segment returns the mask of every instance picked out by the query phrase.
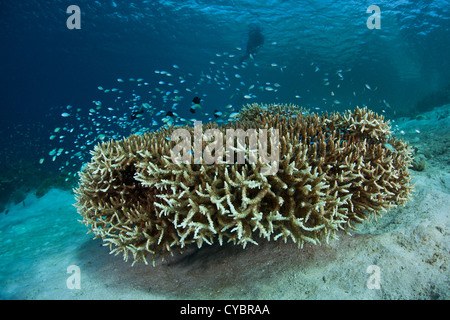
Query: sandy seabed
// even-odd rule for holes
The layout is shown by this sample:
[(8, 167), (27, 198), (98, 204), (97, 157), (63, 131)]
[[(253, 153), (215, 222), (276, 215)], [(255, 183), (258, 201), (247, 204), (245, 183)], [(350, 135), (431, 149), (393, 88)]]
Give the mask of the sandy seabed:
[[(110, 255), (108, 248), (102, 246), (101, 240), (92, 240), (92, 234), (86, 234), (87, 228), (79, 222), (80, 217), (73, 206), (75, 201), (72, 193), (54, 189), (40, 199), (30, 194), (21, 204), (9, 208), (8, 214), (2, 213), (0, 217), (0, 299), (305, 299), (450, 299), (449, 274), (450, 243), (448, 226), (450, 210), (450, 104), (422, 115), (417, 119), (394, 123), (398, 130), (426, 161), (425, 171), (412, 171), (415, 188), (411, 201), (404, 206), (391, 210), (375, 221), (369, 221), (351, 235), (341, 234), (338, 239), (319, 245), (306, 245), (300, 250), (296, 244), (261, 240), (259, 245), (250, 245), (245, 249), (230, 244), (189, 248), (184, 254), (177, 254), (165, 261), (158, 261), (155, 267), (123, 261), (122, 257)], [(80, 289), (70, 289), (67, 280), (75, 274), (67, 272), (70, 266), (78, 266), (80, 273)]]

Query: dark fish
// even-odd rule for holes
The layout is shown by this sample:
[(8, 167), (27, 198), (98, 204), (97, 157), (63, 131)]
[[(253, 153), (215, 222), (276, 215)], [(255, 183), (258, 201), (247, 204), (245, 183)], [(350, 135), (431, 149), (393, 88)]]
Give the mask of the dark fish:
[(138, 116), (142, 114), (146, 111), (144, 109), (140, 109), (138, 110), (133, 110), (131, 113), (131, 119), (132, 121), (138, 118), (140, 117)]
[(222, 112), (221, 112), (216, 109), (215, 111), (214, 109), (214, 114), (215, 118), (218, 118), (222, 116), (223, 115)]
[(172, 116), (170, 117), (174, 116), (173, 112), (172, 111), (168, 111), (166, 114), (166, 116)]
[(190, 110), (191, 113), (195, 113), (195, 108), (193, 107), (191, 107)]
[(194, 97), (192, 101), (192, 102), (196, 104), (200, 104), (201, 102), (201, 98), (197, 97)]

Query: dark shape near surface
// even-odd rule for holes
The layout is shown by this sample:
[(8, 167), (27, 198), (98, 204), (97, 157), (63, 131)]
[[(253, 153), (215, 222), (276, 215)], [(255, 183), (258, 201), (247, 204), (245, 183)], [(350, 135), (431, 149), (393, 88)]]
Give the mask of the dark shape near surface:
[(248, 59), (251, 55), (253, 57), (259, 50), (262, 46), (264, 43), (264, 35), (262, 34), (262, 30), (260, 26), (255, 23), (253, 23), (249, 25), (249, 31), (247, 44), (245, 56), (244, 54), (243, 58), (242, 56), (240, 61), (241, 63)]

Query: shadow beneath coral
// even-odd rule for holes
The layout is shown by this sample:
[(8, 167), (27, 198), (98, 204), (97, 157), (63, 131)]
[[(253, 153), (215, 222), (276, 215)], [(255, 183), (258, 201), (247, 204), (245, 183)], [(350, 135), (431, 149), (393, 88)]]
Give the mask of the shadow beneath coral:
[(184, 253), (177, 253), (163, 261), (157, 260), (155, 267), (143, 264), (134, 264), (123, 261), (122, 256), (114, 256), (109, 254), (109, 249), (101, 246), (101, 240), (85, 242), (78, 250), (79, 265), (86, 280), (91, 282), (99, 298), (186, 299), (247, 299), (270, 298), (264, 291), (271, 291), (271, 284), (282, 272), (288, 272), (291, 266), (306, 266), (327, 256), (327, 261), (335, 256), (334, 249), (326, 246), (305, 245), (304, 249), (298, 249), (296, 244), (291, 243), (259, 241), (259, 245), (249, 245), (245, 250), (240, 246), (229, 244), (204, 246), (200, 249), (193, 245), (187, 248)]
[(246, 250), (239, 246), (228, 243), (221, 245), (215, 243), (211, 245), (206, 245), (199, 248), (195, 245), (190, 245), (184, 253), (180, 253), (167, 259), (167, 266), (177, 266), (185, 268), (197, 267), (198, 268), (206, 268), (219, 262), (224, 259), (229, 259), (233, 257), (237, 258), (239, 254), (243, 254)]

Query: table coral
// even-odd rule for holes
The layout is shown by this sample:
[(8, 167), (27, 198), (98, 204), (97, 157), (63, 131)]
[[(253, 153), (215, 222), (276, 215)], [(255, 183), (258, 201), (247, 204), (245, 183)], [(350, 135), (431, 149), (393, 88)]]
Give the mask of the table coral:
[[(92, 153), (92, 160), (81, 170), (79, 186), (75, 190), (78, 210), (83, 218), (83, 223), (115, 253), (122, 253), (126, 261), (131, 253), (135, 261), (146, 261), (149, 256), (154, 265), (156, 256), (164, 257), (175, 249), (183, 250), (187, 245), (228, 241), (245, 247), (249, 243), (256, 243), (255, 238), (291, 240), (302, 246), (304, 242), (319, 243), (335, 237), (338, 231), (347, 232), (372, 215), (379, 215), (383, 211), (407, 201), (412, 190), (408, 168), (412, 162), (411, 151), (407, 143), (392, 137), (389, 125), (384, 118), (365, 108), (339, 113), (312, 114), (294, 105), (263, 105), (253, 104), (243, 108), (235, 122), (222, 126), (212, 123), (203, 125), (201, 129), (216, 129), (223, 133), (223, 145), (227, 145), (225, 130), (276, 129), (278, 133), (278, 158), (276, 174), (262, 174), (261, 170), (268, 165), (259, 157), (255, 161), (248, 146), (250, 139), (245, 139), (244, 144), (237, 147), (244, 151), (245, 163), (228, 163), (224, 161), (214, 163), (174, 162), (170, 155), (176, 141), (168, 139), (176, 128), (166, 128), (140, 135), (133, 135), (123, 140), (104, 142), (96, 146)], [(194, 128), (184, 127), (190, 134), (195, 135)], [(202, 141), (203, 151), (209, 141)], [(275, 150), (272, 142), (267, 152)]]

